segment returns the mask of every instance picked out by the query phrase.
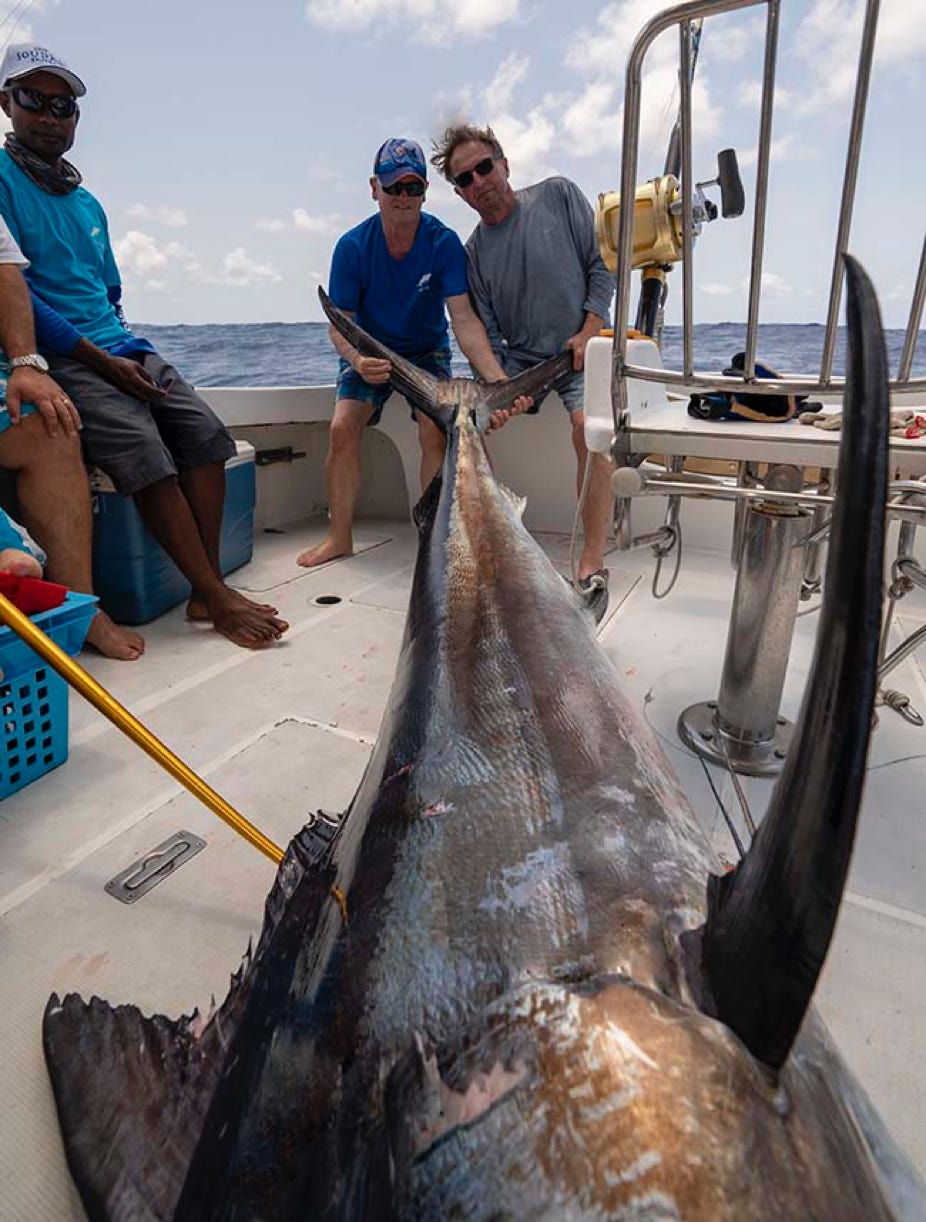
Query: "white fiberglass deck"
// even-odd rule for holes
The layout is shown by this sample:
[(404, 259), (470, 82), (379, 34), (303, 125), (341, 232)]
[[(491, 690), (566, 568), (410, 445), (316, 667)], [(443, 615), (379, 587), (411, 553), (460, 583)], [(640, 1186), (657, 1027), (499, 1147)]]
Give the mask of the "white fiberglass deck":
[[(65, 765), (0, 805), (0, 968), (4, 1002), (0, 1016), (0, 1215), (4, 1222), (54, 1222), (83, 1216), (64, 1164), (40, 1043), (41, 1016), (49, 992), (75, 990), (174, 1016), (222, 996), (249, 938), (257, 933), (274, 866), (206, 811), (94, 710), (71, 695), (71, 757)], [(402, 633), (417, 536), (408, 522), (367, 520), (358, 531), (359, 555), (310, 573), (295, 567), (293, 557), (324, 530), (318, 520), (260, 538), (254, 562), (234, 576), (234, 584), (273, 600), (293, 627), (283, 643), (264, 654), (250, 654), (185, 621), (181, 607), (145, 629), (149, 652), (135, 665), (85, 657), (88, 669), (221, 793), (281, 845), (299, 828), (310, 809), (342, 810), (351, 798), (377, 731)], [(851, 883), (818, 997), (825, 1019), (896, 1137), (926, 1172), (926, 1095), (919, 1053), (926, 1044), (926, 734), (881, 709)], [(677, 588), (665, 602), (652, 601), (650, 554), (610, 557), (612, 609), (600, 635), (620, 681), (661, 738), (697, 811), (727, 861), (734, 852), (701, 763), (680, 746), (673, 727), (680, 708), (717, 693), (734, 574), (721, 553), (687, 550)], [(208, 847), (136, 904), (123, 906), (102, 890), (107, 880), (181, 827), (204, 836)], [(783, 711), (795, 715), (808, 663), (816, 616), (799, 618)], [(908, 660), (890, 679), (926, 710), (923, 658)], [(563, 535), (540, 538), (564, 571), (569, 544)], [(764, 808), (769, 782), (746, 781), (755, 814)], [(900, 607), (901, 630), (926, 613), (912, 598)], [(715, 770), (715, 782), (728, 808), (736, 807), (730, 780)], [(319, 606), (321, 595), (338, 595), (339, 604)]]

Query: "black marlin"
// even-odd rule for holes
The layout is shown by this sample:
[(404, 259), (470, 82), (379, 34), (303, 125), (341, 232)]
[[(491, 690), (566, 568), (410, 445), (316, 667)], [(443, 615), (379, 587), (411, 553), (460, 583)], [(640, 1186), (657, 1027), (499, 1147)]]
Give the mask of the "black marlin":
[[(926, 1193), (839, 1058), (810, 1006), (841, 898), (858, 814), (875, 685), (887, 464), (886, 359), (876, 300), (864, 273), (848, 259), (850, 370), (826, 596), (795, 748), (754, 842), (734, 872), (723, 876), (656, 740), (625, 700), (584, 611), (521, 524), (518, 500), (495, 482), (475, 420), (517, 393), (536, 393), (559, 372), (555, 361), (500, 389), (437, 383), (389, 352), (394, 378), (448, 433), (444, 468), (416, 508), (421, 540), (402, 652), (380, 735), (355, 798), (338, 824), (320, 818), (293, 839), (268, 899), (263, 932), (222, 1006), (208, 1019), (145, 1017), (134, 1007), (51, 997), (45, 1017), (45, 1048), (70, 1167), (91, 1219), (840, 1219), (926, 1218)], [(366, 352), (383, 351), (326, 301), (334, 325)]]

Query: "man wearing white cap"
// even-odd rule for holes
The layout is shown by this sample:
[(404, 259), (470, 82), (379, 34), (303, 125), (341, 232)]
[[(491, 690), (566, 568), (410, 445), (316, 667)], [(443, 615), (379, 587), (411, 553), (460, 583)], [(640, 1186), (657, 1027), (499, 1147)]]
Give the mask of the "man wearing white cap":
[(224, 495), (224, 462), (235, 453), (234, 441), (214, 413), (148, 341), (130, 333), (120, 309), (121, 283), (110, 243), (106, 216), (99, 202), (81, 186), (80, 172), (64, 157), (73, 144), (85, 85), (66, 63), (47, 50), (29, 43), (8, 46), (0, 66), (0, 104), (14, 127), (0, 153), (0, 211), (30, 264), (26, 274), (32, 292), (37, 339), (56, 379), (76, 403), (83, 423), (82, 438), (85, 457), (108, 474), (119, 492), (132, 496), (149, 528), (192, 585), (188, 616), (207, 621), (236, 645), (260, 649), (276, 641), (288, 627), (270, 607), (254, 603), (223, 583), (219, 566), (219, 544)]

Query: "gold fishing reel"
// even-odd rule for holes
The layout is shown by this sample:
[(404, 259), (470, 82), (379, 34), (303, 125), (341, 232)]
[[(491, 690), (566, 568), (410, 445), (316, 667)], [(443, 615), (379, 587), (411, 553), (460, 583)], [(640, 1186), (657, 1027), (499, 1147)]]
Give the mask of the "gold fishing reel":
[[(667, 174), (639, 185), (635, 192), (632, 255), (632, 268), (664, 267), (680, 261), (683, 257), (682, 202), (680, 184), (674, 175)], [(717, 218), (719, 209), (705, 193), (705, 188), (719, 185), (721, 197), (720, 213), (726, 218), (741, 216), (744, 206), (744, 194), (734, 149), (725, 149), (718, 154), (718, 173), (716, 178), (695, 184), (692, 201), (692, 238), (698, 237), (704, 224)], [(611, 273), (617, 270), (617, 249), (620, 209), (620, 192), (611, 191), (599, 195), (595, 215), (596, 235), (602, 259)]]

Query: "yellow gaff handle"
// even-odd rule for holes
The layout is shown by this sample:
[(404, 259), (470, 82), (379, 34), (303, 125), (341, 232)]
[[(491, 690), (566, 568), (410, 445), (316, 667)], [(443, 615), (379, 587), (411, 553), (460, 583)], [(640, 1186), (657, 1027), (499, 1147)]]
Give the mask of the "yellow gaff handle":
[(277, 865), (282, 861), (283, 851), (239, 813), (156, 737), (77, 663), (4, 596), (0, 594), (0, 619), (10, 628), (104, 716), (122, 731), (215, 814)]

